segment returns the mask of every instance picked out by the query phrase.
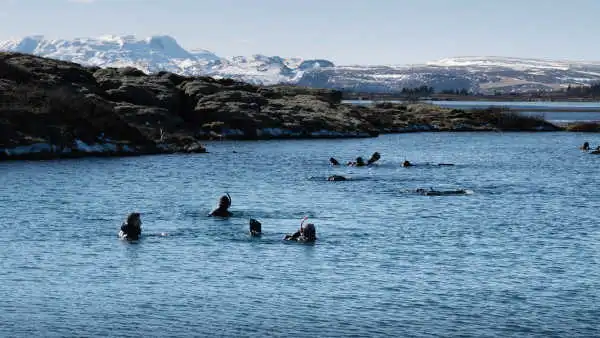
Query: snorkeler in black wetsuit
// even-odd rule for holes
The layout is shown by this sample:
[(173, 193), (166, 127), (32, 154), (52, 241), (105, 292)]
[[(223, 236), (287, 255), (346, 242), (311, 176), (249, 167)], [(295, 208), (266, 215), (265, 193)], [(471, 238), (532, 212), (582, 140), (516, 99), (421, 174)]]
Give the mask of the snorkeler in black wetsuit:
[(314, 224), (310, 223), (303, 227), (303, 224), (309, 217), (304, 217), (300, 225), (300, 229), (293, 234), (289, 235), (289, 234), (284, 237), (284, 240), (291, 240), (301, 242), (313, 242), (317, 239), (316, 236), (316, 229)]
[(227, 193), (226, 195), (221, 196), (218, 207), (209, 214), (209, 216), (225, 217), (229, 217), (233, 214), (228, 210), (232, 203), (231, 196)]
[(253, 236), (259, 236), (262, 234), (261, 223), (258, 221), (254, 219), (250, 219), (249, 224), (250, 235)]
[(129, 240), (138, 240), (141, 235), (141, 228), (142, 222), (140, 217), (140, 213), (131, 213), (128, 217), (126, 222), (122, 224), (121, 229), (120, 227), (121, 232), (120, 236)]

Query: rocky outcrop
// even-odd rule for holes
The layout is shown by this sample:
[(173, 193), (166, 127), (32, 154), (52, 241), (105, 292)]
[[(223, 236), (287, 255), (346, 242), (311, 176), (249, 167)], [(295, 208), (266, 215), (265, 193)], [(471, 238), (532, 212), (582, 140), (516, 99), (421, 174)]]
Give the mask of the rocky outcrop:
[(331, 138), (338, 137), (369, 137), (391, 132), (462, 130), (554, 130), (555, 127), (542, 120), (524, 122), (519, 116), (492, 111), (477, 113), (437, 108), (433, 106), (415, 105), (410, 106), (382, 104), (371, 107), (354, 106), (341, 103), (341, 91), (306, 88), (286, 85), (261, 87), (228, 79), (217, 80), (209, 77), (189, 77), (163, 72), (149, 75), (134, 68), (110, 68), (86, 67), (73, 63), (14, 53), (0, 53), (0, 159), (39, 159), (96, 155), (105, 156), (120, 156), (182, 152), (189, 153), (207, 152), (200, 142), (210, 139)]
[(84, 67), (78, 64), (15, 53), (0, 53), (0, 159), (75, 157), (92, 155), (113, 156), (182, 152), (207, 152), (200, 142), (212, 138), (258, 139), (266, 138), (333, 137), (366, 137), (376, 135), (376, 130), (365, 120), (351, 116), (351, 107), (341, 104), (341, 93), (330, 90), (320, 90), (289, 87), (260, 87), (227, 79), (217, 80), (207, 77), (187, 77), (165, 72), (148, 75), (134, 68), (112, 68)]
[(466, 131), (559, 131), (564, 129), (537, 117), (524, 116), (504, 109), (494, 108), (466, 110), (444, 108), (427, 104), (411, 104), (407, 105), (387, 103), (380, 103), (371, 107), (358, 106), (353, 112), (370, 122), (380, 133), (430, 132), (445, 131), (457, 132)]

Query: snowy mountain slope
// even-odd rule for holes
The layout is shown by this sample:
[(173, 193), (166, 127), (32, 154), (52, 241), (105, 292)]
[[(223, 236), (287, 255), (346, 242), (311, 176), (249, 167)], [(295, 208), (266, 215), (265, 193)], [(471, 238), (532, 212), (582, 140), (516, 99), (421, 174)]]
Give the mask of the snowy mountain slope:
[(430, 66), (447, 67), (468, 67), (483, 68), (487, 67), (494, 68), (509, 68), (514, 70), (547, 69), (567, 70), (573, 67), (596, 67), (600, 66), (600, 62), (568, 61), (561, 61), (537, 59), (531, 59), (510, 57), (487, 56), (489, 57), (463, 57), (447, 58), (426, 63)]
[(600, 82), (600, 62), (557, 61), (504, 57), (457, 57), (434, 61), (419, 65), (351, 66), (339, 66), (307, 72), (298, 83), (302, 85), (352, 89), (359, 91), (370, 91), (383, 92), (400, 90), (404, 87), (414, 87), (424, 85), (431, 86), (438, 90), (453, 90), (465, 88), (478, 92), (491, 93), (495, 91), (514, 91), (518, 92), (556, 89), (570, 85), (588, 85), (592, 83)]
[(193, 60), (195, 64), (200, 63), (205, 64), (219, 57), (211, 53), (195, 55), (185, 50), (172, 38), (168, 36), (155, 36), (140, 40), (132, 36), (104, 36), (97, 38), (79, 38), (71, 40), (47, 40), (42, 36), (32, 36), (17, 40), (0, 42), (0, 50), (5, 50), (32, 54), (90, 65), (105, 67), (112, 66), (116, 67), (131, 66), (150, 72), (166, 69), (171, 71), (178, 72), (184, 71), (181, 65), (185, 65), (187, 60)]
[(209, 51), (201, 49), (196, 49), (188, 51), (179, 45), (175, 39), (169, 36), (152, 36), (145, 39), (139, 39), (134, 36), (104, 36), (96, 38), (78, 38), (70, 40), (52, 40), (46, 39), (42, 36), (30, 36), (22, 39), (0, 42), (0, 50), (32, 54), (84, 64), (102, 67), (120, 67), (129, 66), (138, 68), (146, 72), (155, 72), (163, 70), (186, 75), (204, 75), (234, 78), (254, 83), (265, 84), (287, 83), (301, 76), (304, 70), (320, 66), (334, 66), (331, 62), (324, 60), (304, 60), (300, 58), (292, 58), (270, 57), (262, 55), (253, 55), (249, 57), (238, 56), (230, 58), (220, 57)]
[(153, 36), (143, 39), (132, 36), (104, 36), (96, 38), (85, 38), (50, 40), (40, 36), (30, 36), (20, 39), (0, 42), (0, 50), (27, 53), (101, 67), (113, 67), (132, 66), (147, 72), (168, 71), (186, 75), (203, 75), (232, 78), (258, 84), (294, 83), (306, 86), (381, 92), (395, 91), (404, 88), (424, 85), (431, 86), (438, 90), (467, 88), (474, 91), (491, 92), (498, 90), (507, 91), (523, 91), (543, 89), (553, 89), (569, 85), (584, 85), (600, 81), (600, 62), (561, 61), (507, 57), (465, 57), (447, 58), (418, 65), (395, 65), (365, 66), (357, 65), (337, 66), (327, 60), (305, 60), (301, 58), (286, 58), (256, 54), (251, 56), (221, 57), (209, 51), (200, 49), (186, 50), (171, 36)]

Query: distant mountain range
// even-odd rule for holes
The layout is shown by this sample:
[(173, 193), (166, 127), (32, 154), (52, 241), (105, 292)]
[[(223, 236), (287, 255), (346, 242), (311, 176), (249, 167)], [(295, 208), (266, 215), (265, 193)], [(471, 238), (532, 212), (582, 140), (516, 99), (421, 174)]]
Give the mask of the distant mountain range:
[(484, 93), (503, 92), (521, 92), (556, 89), (570, 85), (587, 85), (600, 81), (600, 62), (557, 61), (506, 57), (463, 57), (449, 58), (416, 65), (383, 65), (373, 66), (351, 65), (335, 65), (329, 60), (292, 58), (262, 55), (222, 57), (205, 50), (186, 50), (171, 36), (154, 36), (142, 39), (131, 36), (106, 36), (95, 38), (78, 38), (70, 40), (50, 40), (40, 36), (29, 36), (21, 39), (0, 42), (0, 50), (25, 53), (102, 67), (118, 67), (129, 66), (138, 68), (146, 72), (168, 71), (184, 75), (202, 75), (220, 78), (232, 78), (256, 84), (270, 85), (284, 83), (313, 87), (342, 89), (364, 92), (391, 92), (424, 85), (433, 87), (437, 91), (463, 89)]

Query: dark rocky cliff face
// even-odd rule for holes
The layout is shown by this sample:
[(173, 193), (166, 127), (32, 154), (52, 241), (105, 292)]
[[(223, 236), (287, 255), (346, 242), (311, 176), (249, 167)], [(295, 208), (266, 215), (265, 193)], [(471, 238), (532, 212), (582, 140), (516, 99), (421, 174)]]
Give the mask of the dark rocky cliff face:
[(83, 67), (77, 64), (22, 54), (0, 53), (0, 158), (40, 157), (44, 158), (78, 156), (93, 154), (120, 155), (189, 151), (202, 152), (199, 141), (219, 137), (246, 139), (281, 137), (316, 137), (369, 136), (373, 129), (369, 122), (351, 116), (349, 107), (340, 104), (341, 93), (330, 90), (319, 90), (296, 87), (277, 87), (263, 88), (231, 80), (217, 80), (207, 77), (185, 77), (165, 72), (148, 75), (134, 68), (104, 69)]
[(200, 142), (209, 139), (259, 139), (282, 138), (365, 137), (377, 136), (381, 132), (491, 130), (557, 130), (558, 128), (544, 121), (491, 111), (468, 112), (443, 109), (428, 105), (404, 105), (382, 104), (371, 107), (352, 106), (341, 103), (341, 92), (327, 89), (315, 89), (286, 85), (261, 87), (228, 79), (218, 80), (208, 77), (187, 77), (165, 72), (148, 75), (134, 68), (96, 68), (24, 54), (0, 53), (0, 159), (38, 159), (97, 155), (104, 156), (118, 156), (183, 152), (207, 152)]

